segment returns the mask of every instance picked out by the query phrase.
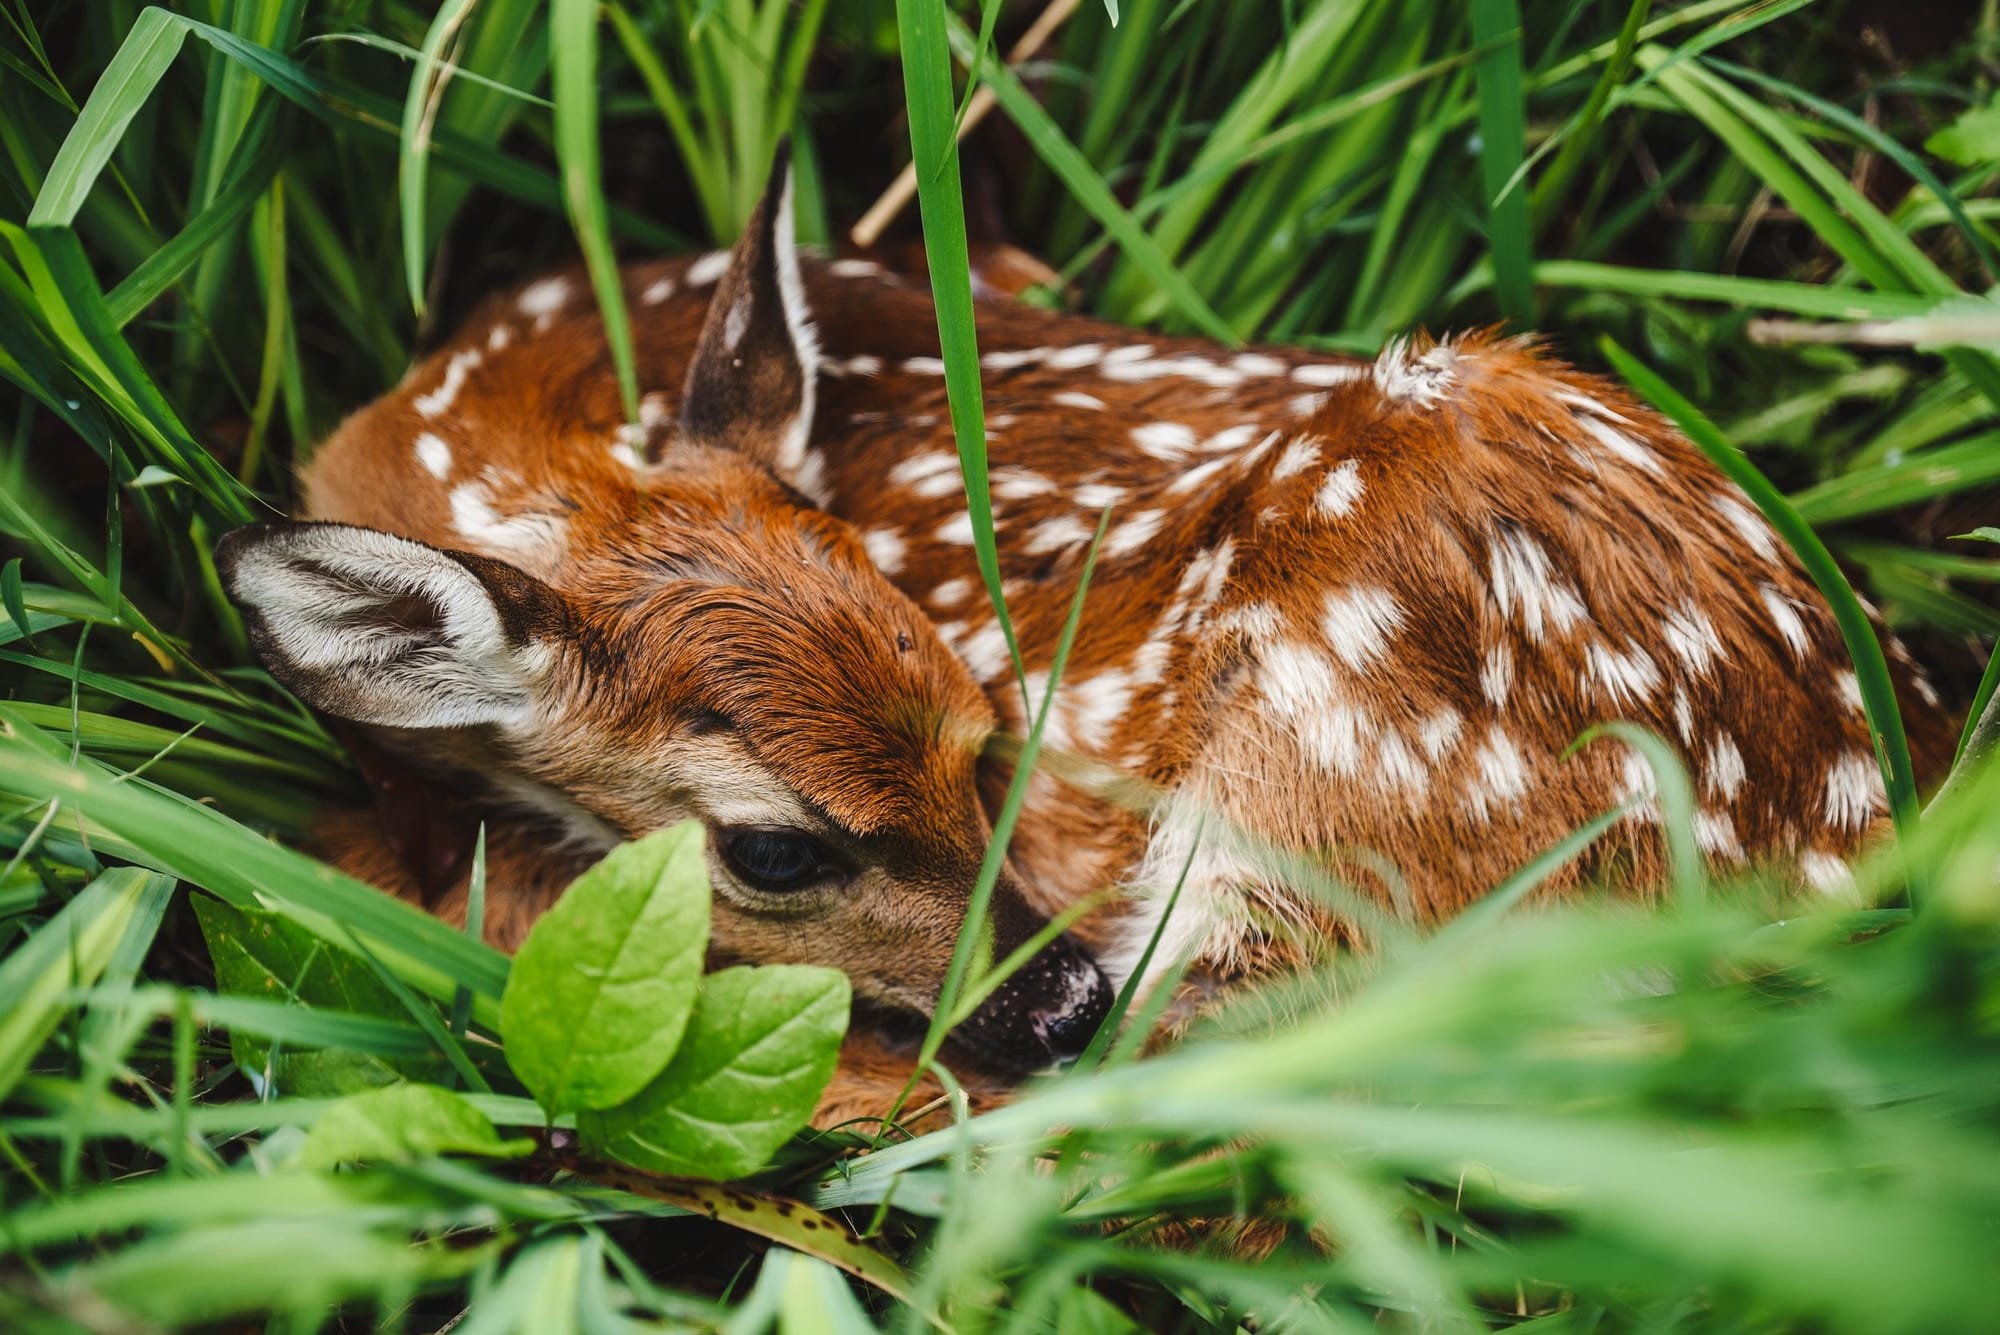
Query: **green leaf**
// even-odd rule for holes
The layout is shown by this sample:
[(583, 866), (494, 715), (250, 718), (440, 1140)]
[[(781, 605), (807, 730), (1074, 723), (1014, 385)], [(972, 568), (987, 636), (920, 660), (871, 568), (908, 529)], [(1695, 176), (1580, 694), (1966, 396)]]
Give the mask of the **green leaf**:
[(584, 1139), (615, 1159), (650, 1171), (719, 1180), (741, 1177), (762, 1167), (779, 1147), (808, 1120), (833, 1071), (847, 1023), (850, 991), (847, 979), (837, 971), (809, 966), (784, 965), (725, 969), (704, 979), (691, 1024), (679, 1051), (663, 1072), (626, 1104), (606, 1112), (578, 1117)]
[(313, 1171), (353, 1162), (405, 1162), (446, 1152), (497, 1158), (516, 1158), (531, 1152), (535, 1143), (527, 1138), (501, 1139), (489, 1119), (458, 1094), (430, 1084), (404, 1083), (345, 1097), (328, 1108), (313, 1126), (299, 1152), (299, 1165)]
[(0, 571), (0, 602), (22, 639), (32, 647), (32, 630), (23, 593), (22, 568), (22, 557), (13, 557)]
[(1990, 526), (1980, 526), (1967, 533), (1951, 535), (1954, 540), (1978, 540), (2000, 544), (2000, 527)]
[(1996, 95), (1986, 106), (1973, 108), (1963, 113), (1950, 125), (1932, 134), (1923, 144), (1927, 152), (1963, 167), (1973, 167), (2000, 160), (2000, 93)]
[(703, 826), (691, 820), (620, 847), (578, 878), (533, 928), (517, 953), (501, 1005), (501, 1031), (509, 1063), (549, 1114), (616, 1106), (639, 1092), (673, 1058), (695, 1003), (708, 933), (709, 896)]
[[(279, 914), (236, 907), (204, 894), (191, 900), (214, 966), (219, 992), (339, 1012), (399, 1020), (407, 1018), (405, 1009), (362, 959), (315, 936), (311, 931)], [(388, 1059), (381, 1055), (341, 1051), (289, 1051), (280, 1043), (274, 1063), (272, 1042), (253, 1031), (231, 1028), (231, 1056), (255, 1081), (270, 1077), (286, 1095), (343, 1095), (435, 1071), (436, 1061), (424, 1058)]]
[(129, 923), (154, 909), (153, 901), (172, 892), (172, 880), (133, 868), (119, 868), (104, 872), (0, 963), (0, 1076), (0, 1097), (11, 1089), (69, 1011), (68, 993), (92, 985), (110, 964)]

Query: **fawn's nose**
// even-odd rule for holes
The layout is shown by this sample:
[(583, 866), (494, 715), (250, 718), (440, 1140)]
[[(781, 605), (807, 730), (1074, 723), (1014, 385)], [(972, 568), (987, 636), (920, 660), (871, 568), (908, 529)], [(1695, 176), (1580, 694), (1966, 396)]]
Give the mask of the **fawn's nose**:
[(1024, 1070), (1075, 1059), (1082, 1053), (1111, 1010), (1113, 991), (1107, 978), (1089, 956), (1067, 936), (1058, 938), (1003, 983), (956, 1032), (965, 1040), (1012, 1067)]
[(1083, 1053), (1110, 1012), (1113, 994), (1107, 978), (1093, 963), (1082, 961), (1082, 967), (1065, 976), (1070, 995), (1057, 1004), (1034, 1009), (1030, 1015), (1030, 1027), (1046, 1048), (1051, 1058), (1058, 1062), (1072, 1061)]

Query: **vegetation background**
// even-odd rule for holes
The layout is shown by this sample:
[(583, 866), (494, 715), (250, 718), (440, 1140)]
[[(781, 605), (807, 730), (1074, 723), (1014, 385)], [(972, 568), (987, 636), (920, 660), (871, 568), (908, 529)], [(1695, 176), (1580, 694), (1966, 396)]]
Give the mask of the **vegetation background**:
[[(1442, 933), (1398, 930), (1300, 995), (1264, 999), (1166, 1059), (1090, 1061), (1004, 1110), (926, 1135), (806, 1138), (742, 1192), (690, 1196), (630, 1175), (577, 1172), (558, 1134), (500, 1160), (492, 1127), (543, 1128), (490, 1042), (506, 960), (287, 849), (315, 808), (359, 792), (339, 745), (253, 666), (208, 557), (216, 533), (288, 504), (290, 467), (347, 410), (382, 390), (477, 297), (551, 263), (726, 243), (751, 204), (779, 136), (797, 145), (806, 236), (833, 243), (915, 152), (923, 204), (886, 241), (931, 265), (962, 438), (975, 440), (965, 237), (1016, 242), (1060, 268), (1064, 303), (1125, 322), (1366, 353), (1400, 330), (1512, 321), (1592, 366), (1613, 362), (1697, 433), (1690, 400), (1757, 461), (1752, 493), (1807, 550), (1822, 540), (1972, 716), (1993, 692), (1995, 485), (2000, 479), (1998, 4), (1717, 0), (1084, 0), (1039, 56), (1010, 72), (998, 63), (1036, 7), (918, 0), (227, 0), (152, 10), (126, 0), (0, 0), (0, 669), (0, 1324), (24, 1330), (305, 1329), (1077, 1329), (1982, 1330), (2000, 1322), (2000, 765), (1976, 729), (1946, 790), (1864, 869), (1853, 902), (1799, 905), (1683, 867), (1668, 905), (1507, 915), (1548, 858)], [(448, 1134), (413, 1109), (401, 1146), (356, 1169), (307, 1148), (342, 1093), (413, 1074), (467, 1090), (477, 1125)], [(956, 158), (950, 130), (975, 84), (999, 105)], [(759, 1192), (810, 1202), (853, 1231), (806, 1228)], [(1662, 803), (1681, 834), (1691, 816), (1667, 756)], [(1893, 707), (1875, 682), (1868, 699), (1894, 768)]]

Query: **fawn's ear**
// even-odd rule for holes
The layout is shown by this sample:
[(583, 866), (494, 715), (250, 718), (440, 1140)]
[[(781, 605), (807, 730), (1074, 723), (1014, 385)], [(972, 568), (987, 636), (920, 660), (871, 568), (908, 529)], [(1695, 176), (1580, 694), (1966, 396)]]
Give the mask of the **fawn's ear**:
[(818, 349), (805, 304), (794, 241), (793, 182), (788, 146), (780, 146), (768, 185), (733, 252), (730, 265), (716, 287), (684, 385), (678, 434), (684, 443), (735, 450), (760, 462), (782, 479), (791, 480), (802, 462), (813, 418)]
[(253, 646), (268, 670), (309, 704), (339, 717), (382, 726), (427, 729), (512, 723), (527, 717), (542, 655), (534, 642), (560, 631), (566, 619), (561, 596), (530, 576), (491, 558), (442, 550), (374, 530), (331, 523), (266, 523), (233, 530), (216, 545), (216, 561), (226, 589), (243, 612)]

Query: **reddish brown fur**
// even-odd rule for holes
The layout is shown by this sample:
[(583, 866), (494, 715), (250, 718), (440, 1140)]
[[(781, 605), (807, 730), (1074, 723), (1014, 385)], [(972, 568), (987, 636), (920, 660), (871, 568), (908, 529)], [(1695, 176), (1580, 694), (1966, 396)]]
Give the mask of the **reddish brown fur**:
[[(1378, 850), (1401, 869), (1416, 917), (1447, 917), (1561, 835), (1629, 794), (1630, 752), (1611, 742), (1560, 758), (1588, 724), (1623, 717), (1658, 731), (1685, 750), (1718, 861), (1850, 855), (1881, 803), (1864, 716), (1839, 678), (1848, 661), (1829, 612), (1797, 564), (1696, 449), (1617, 387), (1490, 335), (1392, 348), (1372, 369), (1276, 348), (1248, 354), (995, 302), (979, 309), (990, 449), (1005, 587), (1029, 673), (1045, 675), (1098, 511), (1110, 504), (1112, 526), (1054, 718), (1059, 747), (1128, 770), (1164, 797), (1147, 813), (1039, 777), (1011, 853), (1024, 895), (1046, 912), (1110, 885), (1156, 891), (1184, 856), (1192, 818), (1212, 810), (1176, 927), (1210, 971), (1261, 967), (1245, 950), (1287, 968), (1320, 955), (1342, 926), (1219, 829), (1322, 855), (1385, 897), (1391, 889), (1341, 850)], [(991, 725), (1026, 730), (965, 535), (933, 311), (925, 292), (868, 266), (809, 267), (808, 298), (825, 352), (810, 453), (788, 482), (826, 508), (803, 518), (781, 486), (740, 457), (669, 451), (665, 473), (635, 472), (613, 449), (666, 447), (710, 290), (680, 260), (630, 266), (625, 276), (650, 423), (646, 440), (629, 438), (596, 311), (576, 278), (557, 301), (498, 300), (325, 445), (306, 472), (306, 513), (477, 550), (454, 520), (448, 489), (490, 469), (492, 512), (565, 521), (568, 549), (485, 548), (550, 583), (576, 608), (578, 644), (627, 664), (619, 690), (591, 705), (637, 735), (692, 706), (743, 719), (758, 760), (855, 829), (937, 842), (939, 882), (968, 876), (982, 838), (965, 746)], [(511, 945), (569, 866), (531, 835), (502, 838), (489, 933)], [(1657, 827), (1642, 809), (1556, 878), (1559, 891), (1608, 876), (1636, 889), (1657, 877)], [(542, 783), (618, 811), (618, 760), (593, 749), (546, 767)], [(701, 570), (772, 572), (755, 597), (720, 579), (713, 604), (659, 605), (659, 566), (699, 584)], [(841, 951), (919, 948), (921, 913), (888, 943), (757, 940), (754, 956), (844, 959)], [(1921, 768), (1936, 770), (1949, 740), (1932, 700), (1904, 699)], [(358, 829), (341, 825), (328, 840), (351, 870), (406, 891)], [(806, 602), (847, 631), (835, 642), (787, 640), (781, 606)], [(411, 450), (423, 431), (448, 441), (451, 484), (432, 478)], [(844, 1115), (882, 1076), (877, 1052), (841, 1094)], [(427, 417), (415, 405), (457, 375), (447, 410)], [(990, 767), (977, 779), (990, 806), (1005, 775)], [(882, 596), (870, 555), (909, 600)]]

